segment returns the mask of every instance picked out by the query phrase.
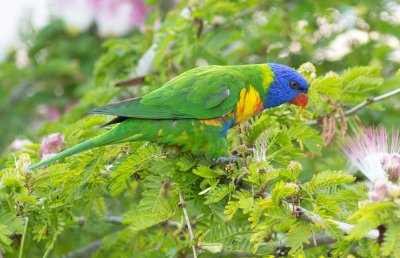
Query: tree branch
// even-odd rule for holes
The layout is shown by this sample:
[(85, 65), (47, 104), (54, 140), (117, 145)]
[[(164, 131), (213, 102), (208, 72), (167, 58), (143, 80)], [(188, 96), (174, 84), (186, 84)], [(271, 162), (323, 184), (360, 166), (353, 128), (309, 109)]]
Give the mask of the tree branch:
[[(322, 218), (318, 215), (313, 212), (307, 210), (302, 207), (298, 206), (294, 206), (295, 210), (295, 211), (299, 213), (299, 218), (301, 218), (313, 223), (319, 223), (324, 221), (324, 219)], [(334, 223), (340, 230), (341, 230), (346, 233), (350, 233), (349, 232), (353, 227), (354, 229), (354, 225), (331, 219), (327, 219), (325, 220)], [(380, 235), (378, 230), (370, 230), (365, 236), (365, 237), (373, 240), (377, 240), (379, 236)], [(292, 207), (292, 204), (287, 203), (289, 204), (286, 205), (290, 208)]]
[(182, 192), (179, 193), (180, 201), (181, 205), (183, 210), (184, 216), (188, 227), (189, 233), (191, 239), (191, 243), (193, 251), (193, 254), (194, 258), (197, 258), (197, 248), (195, 243), (195, 239), (192, 228), (189, 218)]
[[(369, 105), (391, 97), (395, 95), (400, 94), (400, 88), (394, 90), (379, 96), (372, 98), (367, 99), (362, 102), (354, 107), (344, 112), (345, 116), (349, 116), (352, 115), (358, 111)], [(311, 120), (307, 122), (305, 124), (310, 126), (320, 124), (319, 119), (315, 120)], [(340, 114), (336, 114), (335, 117), (335, 119), (339, 119), (340, 118)], [(322, 117), (326, 115), (323, 115), (319, 117)]]

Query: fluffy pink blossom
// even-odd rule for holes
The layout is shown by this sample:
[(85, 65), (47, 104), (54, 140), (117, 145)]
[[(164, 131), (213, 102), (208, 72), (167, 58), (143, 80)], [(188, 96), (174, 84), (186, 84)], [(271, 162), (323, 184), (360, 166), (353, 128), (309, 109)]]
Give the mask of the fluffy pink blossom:
[(364, 128), (364, 129), (351, 138), (346, 144), (342, 145), (342, 150), (352, 164), (358, 168), (372, 183), (368, 194), (370, 202), (378, 202), (388, 200), (399, 195), (400, 193), (400, 186), (398, 185), (400, 176), (400, 153), (399, 131), (392, 131), (391, 137), (384, 128)]
[(41, 144), (40, 151), (40, 156), (42, 160), (49, 158), (53, 156), (65, 148), (65, 143), (63, 135), (59, 133), (55, 133), (49, 135), (43, 139)]
[(126, 33), (135, 28), (144, 29), (146, 14), (150, 11), (150, 7), (146, 5), (144, 0), (55, 0), (53, 3), (53, 13), (57, 16), (62, 18), (71, 32), (79, 31), (83, 31), (89, 28), (90, 24), (95, 22), (97, 26), (99, 34), (102, 36), (121, 35)]
[(400, 173), (400, 158), (399, 151), (400, 153), (399, 131), (393, 131), (391, 135), (383, 128), (365, 128), (353, 136), (346, 144), (342, 145), (342, 150), (352, 164), (355, 166), (372, 182), (379, 180), (390, 180), (396, 184)]

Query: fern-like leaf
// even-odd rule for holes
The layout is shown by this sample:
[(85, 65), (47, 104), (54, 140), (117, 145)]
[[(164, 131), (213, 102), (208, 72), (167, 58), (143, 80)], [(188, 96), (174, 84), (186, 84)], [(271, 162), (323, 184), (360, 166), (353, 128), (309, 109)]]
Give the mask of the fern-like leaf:
[(356, 178), (352, 176), (341, 171), (333, 171), (327, 170), (322, 172), (321, 172), (313, 176), (311, 180), (303, 185), (310, 193), (324, 189), (330, 187), (337, 185), (353, 182)]

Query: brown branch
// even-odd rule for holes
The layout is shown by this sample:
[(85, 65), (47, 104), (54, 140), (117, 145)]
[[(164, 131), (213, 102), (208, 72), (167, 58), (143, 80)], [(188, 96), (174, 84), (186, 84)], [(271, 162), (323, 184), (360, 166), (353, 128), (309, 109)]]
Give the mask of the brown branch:
[[(353, 115), (353, 114), (367, 106), (373, 103), (375, 103), (399, 94), (400, 94), (400, 88), (394, 90), (379, 96), (372, 98), (367, 99), (362, 102), (354, 107), (344, 112), (344, 115), (347, 116)], [(313, 126), (311, 125), (316, 125), (320, 123), (320, 119), (316, 119), (318, 120), (311, 120), (307, 122), (306, 121), (306, 125)], [(336, 114), (333, 118), (337, 119), (341, 118), (341, 114)], [(329, 115), (323, 115), (319, 117), (321, 118)]]

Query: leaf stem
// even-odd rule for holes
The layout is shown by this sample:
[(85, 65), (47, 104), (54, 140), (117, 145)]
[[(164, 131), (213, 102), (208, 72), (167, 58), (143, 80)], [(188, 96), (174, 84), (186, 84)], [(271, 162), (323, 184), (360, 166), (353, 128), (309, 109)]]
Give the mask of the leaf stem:
[(189, 231), (189, 235), (190, 235), (193, 252), (193, 254), (194, 258), (197, 258), (197, 250), (195, 242), (195, 239), (192, 228), (189, 218), (182, 192), (179, 193), (179, 194), (181, 206), (182, 206), (183, 212), (187, 225)]

